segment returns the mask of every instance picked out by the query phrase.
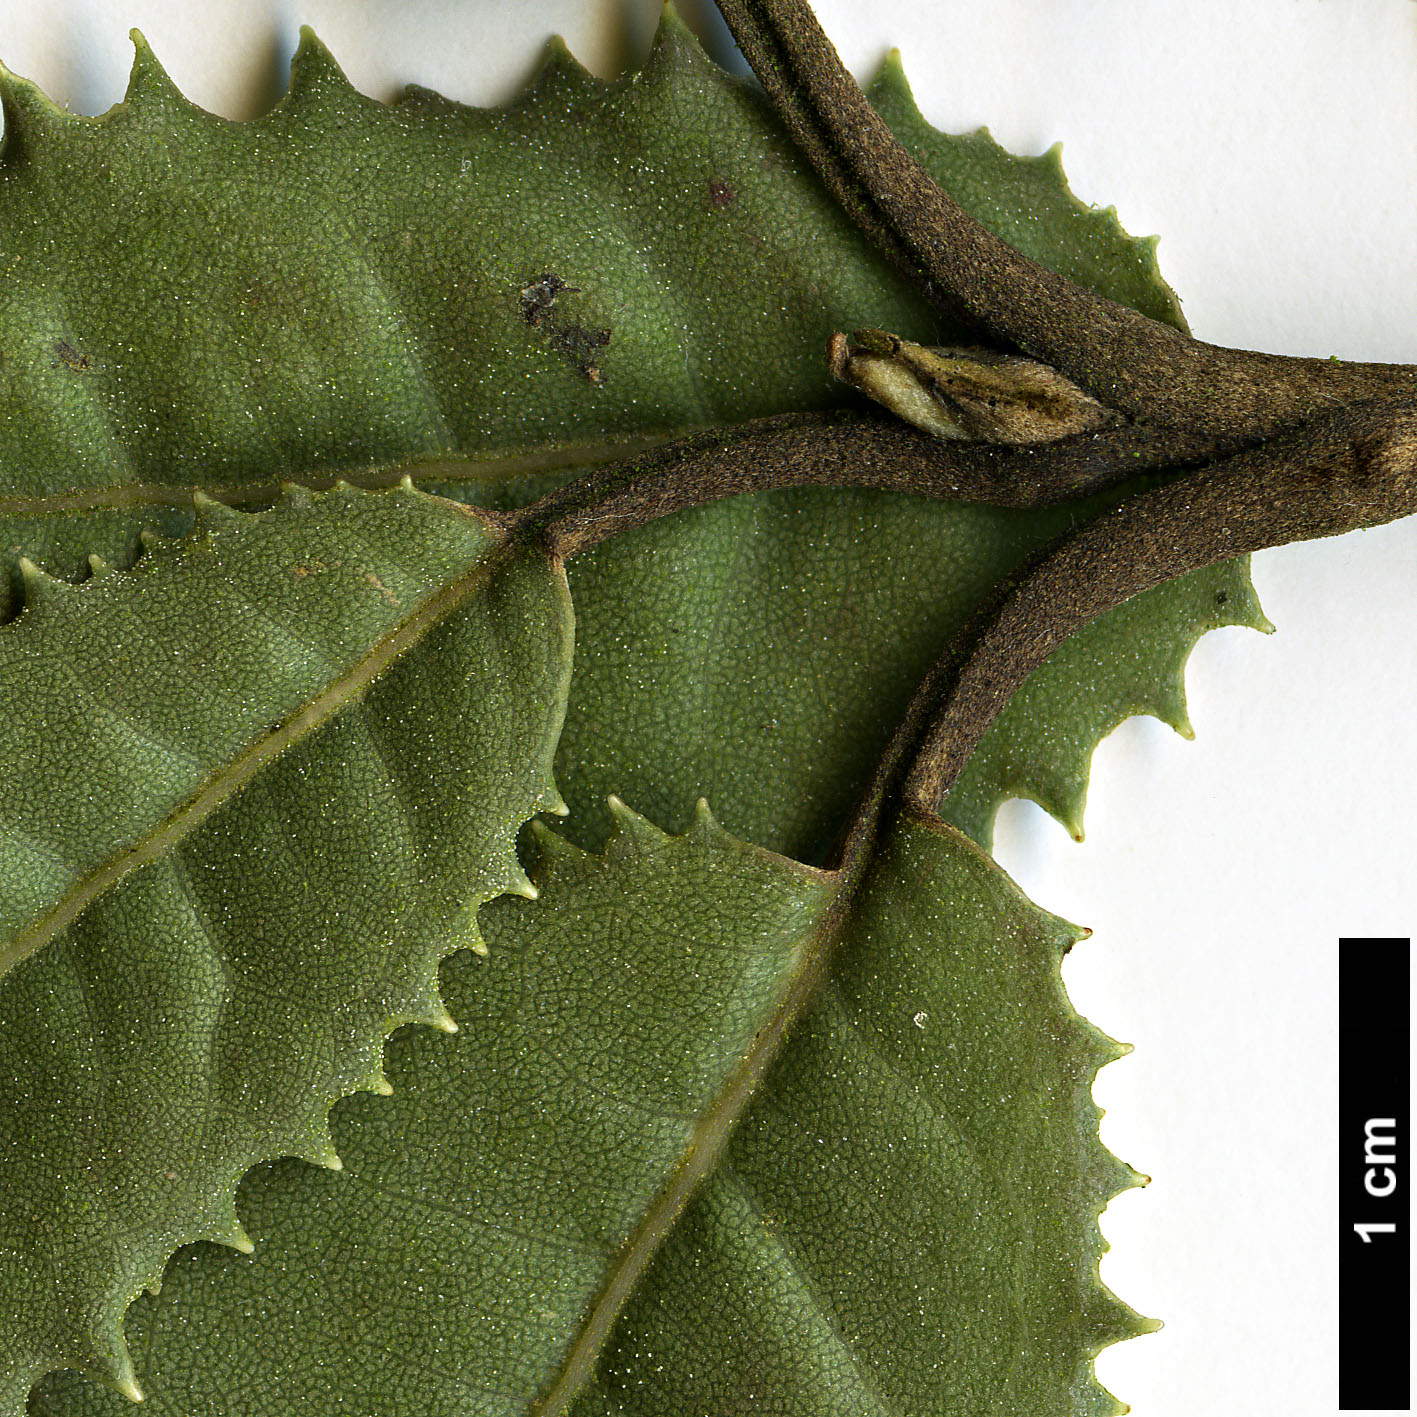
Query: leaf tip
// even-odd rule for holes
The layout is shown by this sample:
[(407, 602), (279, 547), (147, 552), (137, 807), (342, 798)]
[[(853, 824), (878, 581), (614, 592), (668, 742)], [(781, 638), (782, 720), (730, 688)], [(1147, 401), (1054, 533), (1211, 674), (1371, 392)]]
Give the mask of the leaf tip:
[(205, 493), (199, 489), (194, 489), (192, 496), (196, 530), (209, 533), (220, 526), (245, 521), (243, 514), (224, 502)]
[(17, 565), (21, 574), (26, 608), (36, 608), (57, 602), (74, 589), (69, 583), (50, 574), (28, 557), (23, 555), (18, 558)]
[(616, 833), (607, 845), (613, 844), (618, 838), (620, 843), (642, 849), (660, 844), (666, 837), (647, 819), (627, 806), (621, 798), (611, 793), (606, 799)]
[(195, 108), (181, 93), (159, 60), (142, 32), (135, 27), (128, 32), (134, 51), (127, 87), (120, 108), (129, 113), (159, 113), (170, 118), (176, 112)]
[(289, 85), (274, 113), (286, 117), (351, 97), (361, 98), (327, 47), (309, 25), (301, 25), (296, 51), (291, 60)]

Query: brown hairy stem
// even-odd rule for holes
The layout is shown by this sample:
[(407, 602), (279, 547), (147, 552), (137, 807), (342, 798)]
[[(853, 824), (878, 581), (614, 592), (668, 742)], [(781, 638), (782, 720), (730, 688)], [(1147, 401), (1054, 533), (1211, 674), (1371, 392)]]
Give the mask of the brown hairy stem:
[[(1417, 510), (1417, 368), (1284, 357), (1209, 345), (1073, 284), (1015, 251), (963, 211), (896, 141), (845, 69), (804, 0), (718, 0), (721, 12), (792, 136), (847, 212), (932, 302), (1000, 346), (1044, 362), (1150, 435), (1153, 452), (1175, 438), (1173, 468), (1191, 467), (1175, 481), (1129, 500), (1046, 551), (997, 590), (928, 675), (869, 790), (843, 850), (847, 860), (860, 853), (889, 797), (913, 812), (932, 815), (986, 729), (1026, 678), (1069, 635), (1142, 590), (1211, 563), (1264, 548), (1389, 521)], [(1032, 465), (1040, 481), (1051, 472), (1042, 459)]]
[(1138, 474), (1200, 463), (1239, 446), (1204, 435), (1165, 434), (1124, 424), (1054, 442), (1029, 446), (939, 441), (875, 409), (771, 416), (684, 439), (601, 468), (501, 519), (510, 529), (539, 530), (555, 553), (569, 559), (611, 537), (668, 514), (730, 496), (776, 488), (808, 486), (867, 487), (941, 499), (1014, 507), (1053, 505), (1103, 490)]
[(922, 686), (912, 713), (915, 752), (900, 792), (906, 810), (933, 816), (984, 733), (1021, 684), (1063, 641), (1106, 611), (1146, 589), (1210, 564), (1265, 548), (1381, 524), (1417, 512), (1417, 412), (1393, 413), (1381, 405), (1352, 408), (1326, 417), (1295, 435), (1275, 440), (1128, 500), (1044, 551), (998, 590), (960, 633)]
[(1417, 397), (1417, 373), (1409, 367), (1286, 357), (1211, 346), (1074, 284), (1016, 252), (961, 209), (893, 137), (839, 59), (804, 0), (719, 0), (719, 8), (793, 138), (846, 211), (932, 302), (993, 342), (1049, 364), (1124, 415), (1216, 436), (1246, 439), (1273, 434), (1321, 412), (1360, 399)]
[(931, 299), (1001, 343), (1047, 363), (1121, 415), (1090, 431), (1032, 444), (940, 441), (873, 410), (781, 415), (693, 436), (595, 471), (502, 520), (510, 532), (537, 537), (566, 559), (662, 515), (741, 493), (796, 486), (867, 487), (1007, 506), (1056, 505), (1115, 485), (1140, 472), (1173, 471), (1176, 479), (1123, 502), (1045, 550), (995, 591), (932, 668), (895, 735), (843, 840), (842, 868), (864, 861), (879, 825), (893, 806), (932, 817), (983, 734), (1025, 679), (1069, 636), (1132, 595), (1206, 565), (1272, 546), (1379, 524), (1417, 511), (1417, 368), (1289, 358), (1210, 346), (1083, 289), (1021, 256), (964, 213), (902, 149), (868, 105), (802, 0), (720, 0), (720, 8), (797, 142), (850, 213)]

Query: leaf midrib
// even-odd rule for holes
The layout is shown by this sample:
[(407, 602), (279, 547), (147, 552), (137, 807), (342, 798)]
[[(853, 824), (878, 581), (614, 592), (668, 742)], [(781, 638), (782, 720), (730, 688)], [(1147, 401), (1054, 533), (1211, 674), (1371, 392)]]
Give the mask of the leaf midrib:
[(797, 963), (754, 1041), (696, 1121), (683, 1154), (612, 1261), (608, 1277), (590, 1307), (551, 1386), (530, 1408), (527, 1417), (562, 1417), (590, 1375), (625, 1304), (694, 1192), (716, 1167), (736, 1126), (756, 1094), (761, 1080), (780, 1053), (788, 1033), (828, 975), (832, 952), (849, 918), (862, 873), (854, 869), (823, 870), (794, 863), (802, 873), (835, 882), (837, 887), (799, 946)]
[(105, 858), (66, 890), (57, 903), (0, 946), (0, 977), (60, 934), (115, 885), (136, 870), (163, 858), (285, 751), (320, 728), (341, 711), (357, 702), (380, 675), (502, 571), (517, 554), (529, 551), (475, 508), (451, 503), (498, 539), (469, 567), (413, 606), (410, 612), (379, 637), (361, 658), (260, 738), (256, 739), (211, 773), (193, 793), (135, 841)]

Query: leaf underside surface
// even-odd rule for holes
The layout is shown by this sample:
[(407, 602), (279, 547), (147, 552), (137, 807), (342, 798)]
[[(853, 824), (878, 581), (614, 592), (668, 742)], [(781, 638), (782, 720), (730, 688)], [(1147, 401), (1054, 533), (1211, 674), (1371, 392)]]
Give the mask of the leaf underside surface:
[[(128, 1319), (144, 1388), (158, 1404), (193, 1413), (510, 1414), (560, 1410), (563, 1383), (619, 1269), (640, 1260), (644, 1216), (691, 1150), (721, 1143), (721, 1102), (746, 1051), (832, 918), (838, 881), (731, 839), (704, 812), (676, 839), (621, 808), (603, 857), (544, 833), (539, 902), (488, 907), (489, 958), (461, 954), (444, 966), (445, 993), (463, 1028), (455, 1038), (407, 1030), (389, 1044), (390, 1098), (353, 1097), (337, 1107), (332, 1126), (346, 1169), (337, 1175), (283, 1162), (250, 1176), (239, 1198), (257, 1249), (249, 1258), (202, 1246), (172, 1265), (158, 1297), (139, 1299)], [(1096, 1279), (1098, 1210), (1134, 1177), (1098, 1144), (1090, 1079), (1117, 1049), (1066, 1006), (1057, 965), (1078, 932), (1031, 906), (987, 857), (950, 827), (899, 826), (843, 926), (836, 966), (761, 1084), (712, 1175), (653, 1259), (572, 1409), (576, 1415), (639, 1413), (1116, 1412), (1090, 1375), (1096, 1350), (1143, 1327)], [(32, 1409), (47, 1416), (124, 1412), (122, 1399), (67, 1377), (48, 1383)]]
[[(284, 1154), (337, 1165), (325, 1122), (330, 1103), (357, 1087), (380, 1087), (383, 1038), (403, 1022), (446, 1023), (435, 971), (450, 950), (480, 945), (474, 910), (487, 898), (526, 886), (513, 843), (531, 813), (560, 803), (549, 774), (570, 670), (570, 606), (561, 572), (535, 553), (512, 557), (465, 508), (398, 490), (294, 495), (273, 511), (252, 515), (224, 510), (187, 542), (162, 547), (130, 573), (115, 572), (77, 588), (50, 582), (45, 599), (0, 632), (0, 684), (27, 674), (78, 706), (80, 725), (69, 731), (57, 707), (25, 822), (27, 855), (9, 860), (5, 882), (30, 886), (26, 901), (80, 897), (77, 918), (54, 929), (0, 980), (0, 1344), (5, 1357), (4, 1399), (16, 1411), (35, 1376), (53, 1367), (80, 1366), (122, 1384), (132, 1380), (120, 1324), (125, 1306), (182, 1243), (204, 1237), (247, 1246), (232, 1200), (238, 1180), (255, 1163)], [(101, 839), (64, 794), (74, 783), (111, 809), (131, 807), (86, 877), (58, 870)], [(262, 762), (257, 750), (319, 709), (318, 717), (277, 756)], [(15, 783), (35, 746), (16, 736), (7, 781)], [(213, 713), (208, 734), (180, 731), (184, 714)], [(387, 666), (377, 663), (418, 627), (423, 633)], [(428, 709), (433, 703), (455, 716), (455, 736)], [(149, 828), (132, 865), (140, 806)], [(65, 675), (34, 674), (52, 656)], [(186, 703), (183, 678), (207, 701)], [(288, 621), (291, 583), (301, 614)]]
[[(726, 1137), (731, 1081), (808, 956), (833, 879), (759, 849), (822, 865), (920, 675), (991, 583), (1084, 512), (1007, 512), (822, 488), (733, 499), (647, 526), (574, 562), (578, 671), (568, 693), (571, 618), (561, 569), (412, 490), (291, 496), (255, 518), (203, 507), (191, 541), (163, 546), (194, 527), (194, 489), (250, 509), (276, 504), (282, 479), (416, 485), (462, 501), (513, 506), (588, 464), (713, 423), (852, 402), (820, 357), (832, 330), (878, 324), (925, 343), (961, 342), (866, 246), (801, 165), (755, 86), (724, 77), (671, 16), (645, 69), (607, 85), (557, 49), (524, 95), (503, 110), (473, 111), (417, 89), (390, 109), (358, 95), (307, 33), (283, 104), (254, 124), (227, 123), (184, 101), (140, 42), (127, 100), (97, 121), (64, 114), (26, 83), (0, 71), (6, 140), (0, 159), (0, 615), (0, 690), (20, 732), (0, 770), (0, 908), (15, 943), (0, 992), (0, 1417), (16, 1417), (36, 1376), (66, 1366), (170, 1395), (183, 1411), (517, 1412), (585, 1376), (578, 1412), (828, 1410), (847, 1392), (867, 1411), (1112, 1412), (1089, 1357), (1137, 1323), (1096, 1284), (1096, 1212), (1130, 1174), (1099, 1149), (1088, 1088), (1108, 1046), (1066, 1010), (1055, 967), (1070, 938), (951, 829), (899, 826), (843, 928), (828, 985), (783, 1047), (716, 1169), (657, 1254), (638, 1232), (700, 1136)], [(1184, 728), (1181, 667), (1197, 635), (1219, 623), (1262, 623), (1241, 562), (1161, 587), (1083, 631), (1022, 689), (965, 771), (946, 815), (983, 844), (1003, 796), (1031, 795), (1077, 830), (1092, 747), (1126, 714), (1151, 711)], [(1067, 193), (1055, 153), (1029, 160), (928, 128), (892, 60), (870, 93), (906, 144), (974, 213), (1036, 259), (1162, 319), (1180, 320), (1151, 248)], [(457, 954), (442, 970), (456, 1036), (398, 1025), (446, 1022), (437, 961), (478, 938), (476, 906), (524, 883), (511, 840), (530, 813), (557, 806), (553, 750), (577, 846), (544, 841), (545, 900), (485, 906), (492, 957)], [(34, 1411), (130, 1410), (72, 1372), (42, 1383)], [(123, 1309), (180, 1245), (202, 1237), (257, 1253), (185, 1249), (121, 1338)], [(1037, 1021), (1003, 1077), (982, 1041), (1029, 1016)], [(598, 1297), (629, 1257), (648, 1266), (623, 1314)], [(21, 565), (21, 555), (72, 581), (93, 554), (122, 568), (74, 590)], [(977, 1243), (940, 1219), (960, 1203), (989, 1215)], [(199, 613), (161, 588), (180, 568), (208, 593)], [(604, 805), (616, 791), (679, 839)], [(700, 794), (750, 847), (693, 813)], [(627, 1029), (650, 1053), (619, 1057)]]

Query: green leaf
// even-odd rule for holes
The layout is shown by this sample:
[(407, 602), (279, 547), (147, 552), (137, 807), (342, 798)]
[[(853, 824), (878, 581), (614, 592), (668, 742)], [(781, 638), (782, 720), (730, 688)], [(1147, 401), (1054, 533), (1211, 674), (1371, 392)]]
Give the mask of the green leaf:
[(1114, 208), (1101, 209), (1084, 204), (1068, 190), (1059, 143), (1038, 157), (1017, 157), (996, 144), (986, 128), (964, 135), (943, 135), (921, 116), (906, 79), (898, 51), (893, 51), (866, 92), (871, 102), (898, 139), (956, 201), (1011, 246), (1088, 289), (1099, 291), (1156, 319), (1185, 329), (1178, 298), (1162, 278), (1155, 257), (1157, 237), (1133, 239), (1121, 228)]
[[(13, 1103), (0, 1135), (0, 1411), (16, 1412), (34, 1375), (65, 1363), (130, 1382), (119, 1320), (176, 1246), (201, 1236), (244, 1245), (238, 1212), (271, 1257), (227, 1257), (219, 1291), (174, 1312), (175, 1339), (140, 1330), (139, 1354), (191, 1355), (211, 1411), (249, 1400), (244, 1365), (309, 1359), (298, 1380), (338, 1399), (337, 1381), (385, 1381), (392, 1355), (423, 1357), (407, 1389), (415, 1413), (441, 1369), (419, 1307), (458, 1289), (445, 1230), (410, 1253), (392, 1228), (346, 1231), (345, 1180), (289, 1161), (258, 1171), (233, 1203), (242, 1172), (281, 1153), (330, 1160), (325, 1114), (337, 1096), (381, 1085), (380, 1041), (401, 1020), (437, 1021), (436, 960), (476, 938), (476, 905), (520, 880), (509, 842), (524, 817), (556, 800), (547, 769), (564, 701), (570, 618), (558, 572), (537, 553), (504, 551), (474, 517), (405, 492), (289, 502), (253, 520), (206, 506), (197, 539), (74, 591), (21, 568), (21, 552), (63, 578), (81, 574), (90, 552), (126, 567), (149, 529), (188, 530), (196, 486), (247, 507), (271, 503), (286, 476), (320, 483), (341, 470), (506, 505), (572, 468), (706, 424), (851, 399), (827, 379), (820, 351), (833, 328), (875, 323), (924, 341), (954, 338), (873, 255), (800, 165), (754, 88), (723, 77), (670, 20), (644, 73), (602, 85), (557, 51), (522, 100), (479, 113), (416, 90), (391, 110), (358, 96), (307, 34), (281, 108), (254, 124), (226, 124), (181, 99), (140, 43), (128, 100), (98, 121), (63, 114), (20, 80), (0, 75), (7, 131), (0, 173), (0, 508), (6, 553), (34, 606), (14, 626), (17, 732), (0, 806), (10, 854), (0, 891), (21, 960), (0, 982), (1, 1085)], [(742, 836), (820, 862), (921, 669), (986, 587), (1077, 513), (1018, 514), (822, 492), (777, 494), (706, 508), (603, 547), (574, 570), (588, 631), (561, 758), (583, 843), (605, 836), (604, 791), (618, 789), (676, 830), (706, 788)], [(1063, 668), (971, 788), (969, 827), (983, 838), (1000, 793), (1036, 790), (1071, 811), (1097, 733), (1139, 705), (1176, 711), (1180, 661), (1224, 593), (1246, 615), (1244, 572), (1228, 567), (1126, 622), (1157, 651), (1142, 674)], [(1053, 165), (924, 131), (895, 72), (879, 92), (913, 141), (990, 223), (1030, 220), (1029, 250), (1114, 294), (1174, 314), (1141, 246), (1072, 200)], [(399, 1035), (415, 1117), (399, 1097), (342, 1103), (334, 1128), (344, 1160), (366, 1123), (380, 1188), (395, 1198), (411, 1153), (378, 1154), (381, 1117), (438, 1123), (437, 1155), (531, 1146), (455, 1111), (424, 1075), (452, 1056), (481, 1085), (504, 1030), (535, 1029), (532, 1008), (586, 1004), (552, 972), (537, 990), (478, 997), (494, 964), (450, 963), (477, 1035)], [(1071, 1382), (1112, 1320), (1093, 1322), (1096, 1186), (1060, 1186), (1061, 1214), (1018, 1207), (1017, 1224), (1049, 1226), (1084, 1298), (1077, 1312), (1034, 1296), (1043, 1366)], [(549, 1374), (584, 1311), (588, 1268), (540, 1309), (473, 1263), (468, 1281), (533, 1322), (517, 1371)], [(638, 1116), (590, 1159), (622, 1162), (622, 1239), (678, 1164), (671, 1147), (630, 1174)], [(654, 950), (638, 932), (647, 914), (705, 903), (641, 872), (606, 906), (624, 950)], [(329, 1254), (357, 1241), (377, 1247), (349, 1308), (326, 1298)], [(1033, 1139), (1111, 1184), (1079, 1102), (1065, 1132)], [(696, 845), (793, 889), (818, 878), (702, 831)], [(1094, 1059), (1063, 1025), (1047, 1074), (1082, 1098)], [(296, 1287), (227, 1311), (206, 1306), (247, 1273)], [(1063, 705), (1064, 786), (1047, 782), (1039, 717)], [(166, 1290), (179, 1295), (218, 1259), (201, 1247), (178, 1259)], [(1063, 938), (1005, 903), (1003, 937)], [(646, 862), (692, 852), (637, 828)], [(595, 977), (624, 1027), (627, 980)], [(542, 914), (507, 934), (534, 960)], [(311, 1321), (296, 1340), (262, 1333), (298, 1310)], [(553, 916), (574, 933), (585, 918), (574, 890)], [(547, 1087), (515, 1057), (497, 1079)], [(772, 980), (759, 958), (745, 1020)], [(738, 909), (719, 932), (729, 940), (757, 917)], [(879, 888), (907, 900), (916, 878)]]
[(534, 810), (559, 803), (549, 772), (569, 671), (570, 610), (560, 571), (535, 552), (512, 553), (468, 510), (410, 491), (293, 495), (275, 511), (249, 516), (217, 508), (190, 542), (160, 546), (131, 573), (111, 573), (79, 588), (37, 580), (38, 602), (0, 634), (0, 700), (13, 717), (3, 752), (5, 958), (14, 966), (0, 982), (0, 1407), (17, 1412), (33, 1379), (50, 1368), (79, 1366), (121, 1386), (132, 1382), (120, 1317), (139, 1287), (156, 1283), (171, 1252), (197, 1237), (247, 1245), (232, 1202), (237, 1182), (254, 1163), (286, 1153), (337, 1166), (325, 1123), (330, 1103), (356, 1088), (382, 1088), (382, 1040), (406, 1020), (448, 1024), (435, 979), (438, 961), (454, 948), (481, 948), (473, 913), (485, 899), (527, 886), (513, 849), (517, 829)]
[(1105, 1291), (1097, 1276), (1098, 1214), (1111, 1196), (1139, 1179), (1100, 1145), (1090, 1087), (1097, 1068), (1126, 1051), (1079, 1019), (1065, 1000), (1058, 963), (1082, 932), (1033, 906), (991, 860), (948, 826), (905, 821), (884, 846), (846, 926), (828, 980), (766, 1079), (713, 1176), (679, 1223), (616, 1329), (592, 1388), (572, 1410), (575, 1415), (756, 1411), (826, 1417), (841, 1413), (1110, 1414), (1124, 1410), (1095, 1383), (1091, 1360), (1103, 1346), (1151, 1327)]
[[(1057, 963), (1078, 932), (1030, 906), (990, 860), (948, 827), (901, 826), (851, 909), (841, 880), (737, 843), (701, 812), (685, 836), (670, 839), (621, 807), (604, 857), (585, 855), (546, 832), (540, 901), (489, 909), (489, 959), (460, 955), (444, 966), (445, 993), (464, 1025), (456, 1038), (407, 1031), (390, 1042), (391, 1098), (349, 1098), (332, 1121), (346, 1170), (333, 1176), (285, 1162), (252, 1175), (240, 1196), (257, 1248), (249, 1259), (202, 1247), (174, 1264), (157, 1299), (140, 1299), (129, 1318), (149, 1395), (176, 1410), (265, 1414), (408, 1411), (422, 1414), (552, 1412), (592, 1375), (575, 1412), (1114, 1412), (1089, 1367), (1099, 1346), (1143, 1326), (1099, 1285), (1097, 1211), (1132, 1176), (1098, 1144), (1090, 1078), (1117, 1047), (1075, 1018), (1062, 992)], [(724, 1129), (744, 1107), (741, 1084), (786, 1006), (839, 935), (833, 970), (728, 1138)], [(707, 1185), (675, 1224), (590, 1375), (602, 1331), (673, 1213), (680, 1176), (724, 1145)], [(67, 1376), (45, 1384), (31, 1410), (46, 1417), (124, 1411), (120, 1401)]]
[[(701, 791), (729, 829), (770, 848), (815, 864), (825, 861), (923, 674), (990, 587), (1078, 517), (1076, 508), (1018, 512), (871, 492), (810, 489), (739, 498), (664, 519), (607, 542), (569, 568), (579, 625), (577, 667), (557, 761), (558, 780), (572, 809), (566, 830), (587, 848), (604, 838), (607, 793), (623, 794), (672, 830), (683, 828)], [(1149, 593), (1104, 617), (1052, 656), (990, 731), (946, 808), (949, 818), (987, 845), (998, 804), (1008, 796), (1031, 796), (1077, 831), (1092, 751), (1104, 735), (1130, 714), (1147, 711), (1184, 728), (1183, 665), (1197, 637), (1219, 624), (1262, 624), (1243, 560), (1211, 567)]]
[[(290, 91), (272, 114), (248, 124), (221, 120), (181, 98), (140, 38), (126, 100), (97, 120), (63, 112), (26, 82), (0, 68), (5, 134), (0, 176), (0, 517), (1, 617), (20, 594), (15, 548), (60, 577), (82, 576), (91, 552), (120, 567), (132, 561), (144, 526), (177, 536), (190, 527), (192, 486), (227, 500), (263, 504), (285, 478), (412, 474), (421, 485), (475, 500), (514, 500), (543, 475), (708, 424), (852, 400), (827, 374), (822, 352), (832, 331), (872, 323), (929, 343), (959, 340), (866, 244), (802, 166), (755, 86), (724, 76), (669, 11), (646, 69), (612, 84), (593, 79), (558, 45), (524, 96), (502, 110), (472, 110), (415, 89), (390, 109), (356, 93), (308, 30), (293, 61)], [(930, 166), (985, 220), (1020, 237), (1031, 254), (1122, 300), (1170, 308), (1146, 244), (1069, 195), (1055, 159), (1014, 159), (978, 138), (937, 135), (918, 117), (898, 68), (888, 68), (873, 92)]]
[(998, 807), (1011, 796), (1034, 800), (1081, 840), (1091, 758), (1098, 743), (1128, 716), (1152, 714), (1187, 737), (1192, 736), (1185, 700), (1183, 668), (1196, 641), (1209, 630), (1231, 625), (1271, 630), (1249, 580), (1247, 559), (1216, 565), (1152, 589), (1115, 608), (1067, 640), (1028, 679), (987, 731), (942, 806), (942, 816), (989, 849)]
[(756, 91), (723, 75), (671, 17), (644, 72), (611, 85), (594, 80), (557, 48), (525, 96), (505, 109), (477, 112), (417, 90), (392, 109), (357, 94), (308, 31), (293, 64), (290, 92), (271, 115), (247, 124), (228, 123), (184, 101), (140, 41), (127, 100), (99, 120), (66, 114), (14, 75), (0, 81), (6, 128), (0, 207), (0, 368), (0, 466), (5, 473), (7, 539), (55, 574), (77, 575), (91, 550), (118, 564), (131, 557), (141, 525), (180, 532), (193, 483), (228, 498), (269, 499), (280, 479), (412, 459), (420, 481), (470, 480), (474, 490), (562, 449), (561, 464), (608, 456), (622, 440), (840, 401), (820, 354), (836, 321), (865, 318), (927, 335), (937, 326), (804, 173)]

